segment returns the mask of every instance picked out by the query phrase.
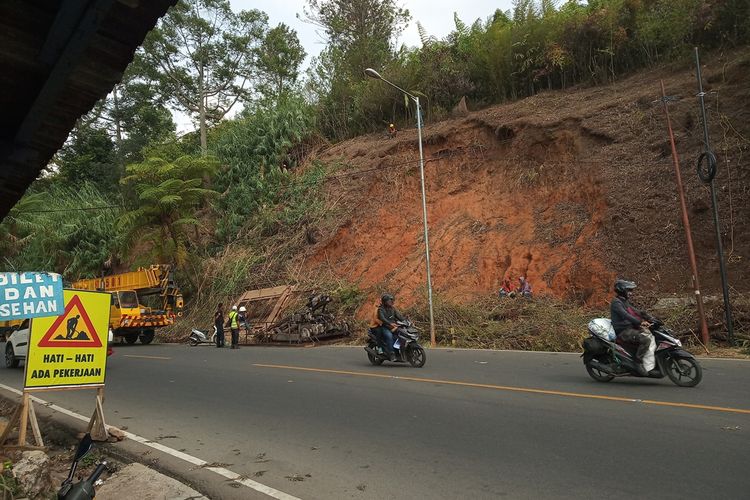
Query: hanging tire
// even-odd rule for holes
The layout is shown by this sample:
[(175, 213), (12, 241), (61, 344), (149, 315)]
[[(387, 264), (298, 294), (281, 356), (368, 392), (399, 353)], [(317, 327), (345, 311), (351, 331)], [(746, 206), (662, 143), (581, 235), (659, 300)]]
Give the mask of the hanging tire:
[(604, 383), (609, 382), (615, 378), (614, 375), (609, 374), (596, 368), (591, 366), (590, 364), (586, 364), (586, 369), (591, 378), (598, 382)]
[(702, 381), (702, 368), (695, 358), (667, 358), (665, 365), (666, 371), (668, 376), (673, 383), (681, 387), (695, 387)]
[(5, 366), (8, 368), (18, 368), (20, 360), (15, 356), (12, 345), (9, 341), (6, 345), (5, 360)]
[(152, 330), (143, 330), (140, 336), (140, 340), (143, 345), (147, 345), (151, 343), (153, 340), (155, 335), (155, 331), (151, 329)]
[(426, 353), (424, 349), (420, 346), (415, 344), (411, 344), (407, 349), (407, 354), (406, 352), (407, 359), (412, 366), (416, 368), (420, 368), (424, 366), (426, 362)]
[(138, 338), (138, 334), (136, 333), (129, 333), (123, 336), (127, 344), (134, 344), (137, 342)]

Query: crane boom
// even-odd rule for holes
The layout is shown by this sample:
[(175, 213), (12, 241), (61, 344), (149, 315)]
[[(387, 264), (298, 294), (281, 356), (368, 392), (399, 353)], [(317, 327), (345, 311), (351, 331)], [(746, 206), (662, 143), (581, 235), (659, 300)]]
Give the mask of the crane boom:
[[(135, 271), (115, 274), (99, 278), (79, 280), (71, 284), (74, 289), (109, 292), (113, 295), (110, 324), (116, 336), (121, 336), (131, 343), (140, 338), (142, 343), (149, 343), (153, 337), (155, 328), (172, 325), (176, 316), (182, 315), (183, 299), (180, 289), (175, 283), (170, 265), (153, 265), (147, 268), (140, 268)], [(141, 304), (140, 297), (160, 295), (161, 301), (161, 310), (155, 310)]]

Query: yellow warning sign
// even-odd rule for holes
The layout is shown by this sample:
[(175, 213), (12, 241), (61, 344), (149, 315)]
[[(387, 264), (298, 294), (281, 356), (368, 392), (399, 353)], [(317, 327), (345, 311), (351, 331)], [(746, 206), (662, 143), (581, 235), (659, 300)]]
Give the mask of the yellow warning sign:
[(77, 386), (88, 385), (103, 385), (105, 380), (107, 349), (111, 295), (107, 293), (64, 290), (64, 312), (59, 316), (33, 319), (30, 332), (25, 374), (25, 385), (27, 389)]

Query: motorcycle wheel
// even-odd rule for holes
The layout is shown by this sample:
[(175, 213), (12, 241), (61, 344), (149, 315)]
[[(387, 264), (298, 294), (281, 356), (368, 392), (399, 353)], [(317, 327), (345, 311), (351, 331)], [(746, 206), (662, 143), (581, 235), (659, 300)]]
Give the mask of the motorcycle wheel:
[(407, 350), (406, 355), (407, 359), (412, 366), (416, 368), (420, 368), (424, 366), (426, 362), (426, 353), (424, 349), (420, 346), (416, 345), (410, 345)]
[[(371, 364), (375, 366), (379, 366), (383, 364), (384, 360), (384, 359), (374, 355), (368, 351), (367, 352), (368, 360), (369, 360)], [(371, 343), (367, 346), (372, 349), (376, 349), (378, 347), (373, 343)]]
[(384, 360), (381, 358), (377, 357), (372, 354), (368, 352), (367, 355), (369, 360), (371, 364), (375, 366), (379, 366), (383, 364)]
[(689, 358), (670, 358), (666, 360), (666, 372), (671, 381), (678, 386), (683, 387), (695, 387), (702, 381), (702, 368), (695, 359)]
[(586, 364), (586, 369), (591, 378), (598, 382), (604, 383), (609, 382), (615, 378), (613, 375), (609, 374), (591, 366), (590, 364)]
[(197, 346), (198, 345), (198, 341), (194, 338), (191, 337), (189, 340), (189, 345), (193, 347)]

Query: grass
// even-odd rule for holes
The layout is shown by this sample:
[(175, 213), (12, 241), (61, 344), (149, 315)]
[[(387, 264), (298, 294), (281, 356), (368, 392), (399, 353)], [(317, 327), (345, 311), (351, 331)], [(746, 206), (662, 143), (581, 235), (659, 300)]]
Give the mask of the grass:
[[(579, 351), (582, 341), (587, 335), (587, 324), (594, 317), (602, 316), (603, 312), (578, 307), (543, 297), (534, 300), (488, 297), (482, 297), (469, 304), (459, 304), (437, 296), (434, 301), (437, 342), (441, 345), (469, 348), (529, 350), (534, 351)], [(426, 302), (405, 311), (426, 332), (429, 327), (429, 318)]]

